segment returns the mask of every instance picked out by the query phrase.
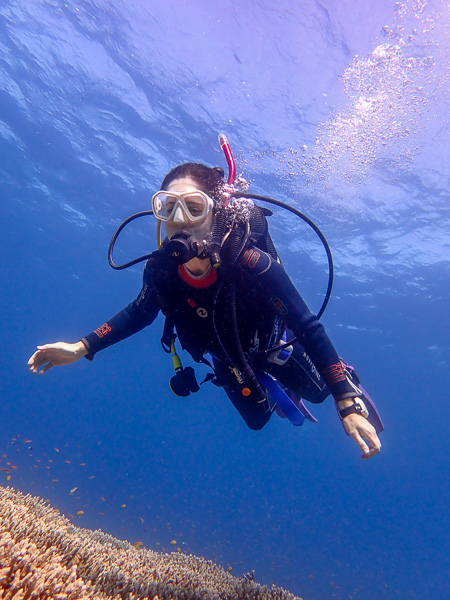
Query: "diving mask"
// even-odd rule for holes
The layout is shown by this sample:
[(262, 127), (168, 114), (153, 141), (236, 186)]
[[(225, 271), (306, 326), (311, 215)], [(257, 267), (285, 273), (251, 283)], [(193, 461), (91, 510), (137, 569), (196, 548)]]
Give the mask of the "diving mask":
[(210, 213), (214, 206), (214, 202), (207, 194), (200, 190), (185, 192), (179, 192), (162, 190), (155, 193), (152, 198), (152, 206), (153, 212), (156, 218), (162, 221), (183, 224), (188, 226), (203, 220)]

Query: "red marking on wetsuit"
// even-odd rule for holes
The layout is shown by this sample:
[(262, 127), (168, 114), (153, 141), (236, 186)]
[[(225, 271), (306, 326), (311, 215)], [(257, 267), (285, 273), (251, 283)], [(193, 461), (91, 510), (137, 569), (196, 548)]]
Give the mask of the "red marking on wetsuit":
[(196, 308), (197, 306), (194, 300), (188, 298), (187, 301), (189, 305), (193, 308)]
[(102, 338), (106, 336), (112, 329), (109, 325), (108, 323), (105, 323), (95, 330), (94, 331), (95, 334), (100, 338)]
[(279, 298), (274, 298), (273, 300), (272, 298), (272, 303), (276, 311), (282, 316), (284, 316), (288, 314), (288, 310), (287, 308)]
[(243, 258), (243, 265), (247, 265), (250, 269), (253, 269), (256, 265), (261, 255), (260, 253), (251, 249), (249, 249), (244, 253)]
[(186, 269), (184, 265), (178, 265), (178, 273), (181, 279), (186, 283), (192, 287), (200, 289), (204, 289), (209, 287), (216, 282), (217, 278), (217, 271), (211, 268), (206, 275), (200, 278), (195, 277), (190, 274)]
[(331, 384), (336, 383), (340, 381), (346, 380), (345, 374), (341, 362), (334, 364), (327, 367), (323, 370), (323, 375), (325, 380), (327, 384)]
[(261, 255), (260, 254), (260, 253), (255, 251), (250, 259), (248, 263), (249, 268), (253, 269), (256, 265)]

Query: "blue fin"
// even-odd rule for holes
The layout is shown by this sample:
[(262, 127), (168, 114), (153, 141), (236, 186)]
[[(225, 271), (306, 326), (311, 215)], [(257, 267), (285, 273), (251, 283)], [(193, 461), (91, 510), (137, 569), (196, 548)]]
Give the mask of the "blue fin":
[(313, 422), (317, 422), (317, 420), (308, 410), (301, 399), (297, 400), (292, 399), (281, 387), (277, 380), (263, 371), (259, 372), (254, 372), (258, 380), (266, 389), (273, 400), (293, 425), (298, 426), (303, 425), (305, 418)]

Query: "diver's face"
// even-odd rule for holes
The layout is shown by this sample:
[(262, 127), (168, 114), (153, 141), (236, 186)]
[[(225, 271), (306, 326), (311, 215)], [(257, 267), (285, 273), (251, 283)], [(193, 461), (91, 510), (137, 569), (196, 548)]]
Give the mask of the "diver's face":
[[(169, 239), (181, 231), (186, 232), (192, 236), (197, 242), (201, 243), (212, 229), (213, 211), (209, 210), (203, 219), (194, 223), (190, 223), (186, 218), (181, 207), (177, 207), (176, 211), (170, 221), (165, 221), (164, 226)], [(194, 192), (200, 189), (197, 183), (189, 177), (176, 179), (169, 184), (167, 191), (179, 193)]]

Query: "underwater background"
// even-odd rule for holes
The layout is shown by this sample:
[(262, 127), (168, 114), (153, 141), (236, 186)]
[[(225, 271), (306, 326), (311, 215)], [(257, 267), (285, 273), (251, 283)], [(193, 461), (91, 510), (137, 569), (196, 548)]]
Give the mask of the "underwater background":
[[(238, 576), (254, 569), (256, 582), (282, 585), (307, 600), (441, 599), (448, 595), (448, 495), (449, 227), (449, 103), (450, 9), (447, 1), (341, 0), (239, 0), (153, 0), (2, 0), (0, 7), (0, 147), (2, 338), (0, 428), (0, 483), (46, 498), (75, 522), (154, 549), (190, 552), (217, 561)], [(295, 428), (275, 415), (262, 432), (249, 431), (222, 391), (207, 383), (191, 398), (176, 398), (167, 386), (173, 367), (159, 345), (163, 321), (86, 361), (33, 378), (25, 366), (36, 345), (61, 340), (75, 342), (123, 308), (140, 291), (142, 264), (118, 273), (108, 267), (105, 253), (112, 233), (127, 215), (150, 208), (150, 199), (169, 169), (188, 160), (226, 167), (217, 139), (218, 132), (227, 134), (239, 171), (251, 184), (250, 191), (275, 197), (299, 208), (315, 221), (329, 240), (336, 268), (333, 296), (322, 320), (340, 355), (355, 366), (383, 415), (382, 453), (367, 462), (343, 430), (330, 400), (311, 409), (320, 422)], [(313, 231), (289, 213), (276, 209), (268, 224), (286, 269), (312, 310), (319, 309), (327, 283), (326, 256)], [(155, 223), (151, 217), (132, 224), (117, 245), (116, 260), (122, 262), (155, 249)], [(199, 381), (208, 370), (196, 366)]]

